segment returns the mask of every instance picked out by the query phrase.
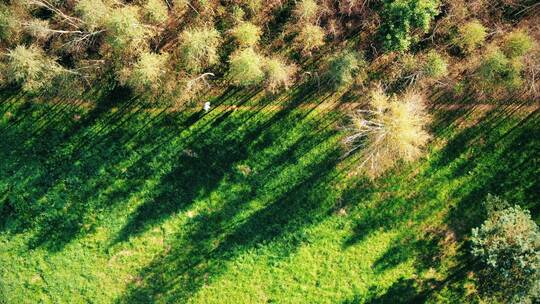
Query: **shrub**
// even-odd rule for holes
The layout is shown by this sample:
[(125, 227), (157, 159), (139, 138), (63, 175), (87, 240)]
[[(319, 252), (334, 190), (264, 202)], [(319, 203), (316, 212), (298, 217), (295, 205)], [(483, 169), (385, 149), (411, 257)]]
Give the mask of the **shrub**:
[(447, 63), (442, 56), (438, 53), (434, 51), (430, 51), (426, 56), (426, 58), (422, 68), (422, 71), (425, 77), (436, 79), (442, 77), (446, 76), (448, 72), (448, 67)]
[(175, 15), (180, 16), (184, 14), (189, 8), (189, 1), (191, 0), (173, 0), (172, 3), (172, 7), (173, 5), (172, 11)]
[(265, 74), (266, 78), (266, 87), (270, 92), (275, 93), (281, 88), (286, 89), (289, 87), (292, 81), (292, 78), (296, 70), (294, 66), (290, 66), (285, 63), (280, 59), (276, 58), (270, 58), (265, 60), (264, 69)]
[(533, 45), (533, 41), (531, 37), (524, 31), (519, 30), (508, 34), (505, 38), (503, 42), (502, 50), (509, 58), (513, 58), (522, 56), (532, 49)]
[(18, 46), (14, 49), (9, 51), (7, 55), (8, 59), (7, 66), (7, 78), (13, 83), (21, 86), (21, 88), (24, 92), (37, 93), (44, 90), (53, 85), (55, 78), (61, 75), (64, 69), (51, 58), (47, 57), (40, 48), (33, 46), (28, 47), (22, 46)]
[(196, 29), (185, 30), (180, 35), (180, 56), (182, 63), (189, 72), (198, 72), (218, 62), (219, 57), (217, 51), (217, 49), (221, 40), (219, 32), (212, 28), (194, 28)]
[(425, 129), (429, 119), (424, 107), (423, 97), (416, 93), (411, 92), (399, 97), (388, 97), (381, 88), (371, 91), (369, 109), (359, 110), (351, 115), (351, 124), (345, 128), (349, 135), (345, 137), (344, 142), (347, 149), (346, 156), (358, 150), (360, 154), (360, 163), (358, 167), (371, 178), (375, 178), (395, 165), (398, 160), (413, 161), (423, 154), (422, 148), (428, 141), (430, 137)]
[(130, 70), (124, 70), (123, 74), (120, 80), (123, 85), (127, 85), (133, 89), (136, 93), (142, 94), (149, 91), (154, 91), (158, 89), (164, 75), (166, 74), (168, 62), (168, 54), (158, 54), (145, 52), (141, 54), (138, 60)]
[[(488, 212), (488, 217), (481, 227), (472, 229), (472, 254), (480, 261), (483, 268), (479, 273), (479, 285), (481, 293), (488, 298), (493, 298), (505, 303), (526, 303), (533, 296), (540, 283), (540, 229), (532, 219), (530, 213), (518, 206), (501, 209), (494, 208)], [(498, 204), (503, 206), (509, 204), (496, 197), (488, 196), (486, 204)]]
[(307, 22), (311, 22), (315, 21), (316, 18), (318, 13), (318, 5), (316, 1), (314, 0), (302, 0), (296, 4), (296, 6), (294, 10), (294, 14), (299, 20)]
[(0, 42), (3, 42), (9, 40), (13, 34), (16, 20), (15, 18), (8, 7), (3, 5), (4, 4), (0, 4)]
[(523, 67), (521, 62), (517, 59), (508, 59), (503, 52), (498, 49), (494, 49), (489, 51), (485, 57), (482, 60), (478, 69), (478, 79), (480, 83), (484, 85), (486, 89), (492, 89), (500, 87), (505, 87), (511, 89), (518, 88), (522, 83), (521, 72)]
[(382, 22), (380, 29), (380, 33), (382, 37), (384, 49), (388, 51), (406, 51), (410, 46), (413, 39), (412, 32), (418, 29), (425, 33), (428, 31), (431, 21), (439, 12), (439, 2), (436, 0), (384, 0), (381, 14)]
[(259, 12), (262, 7), (264, 2), (261, 0), (241, 0), (241, 1), (251, 12), (255, 13)]
[(35, 18), (30, 20), (26, 23), (25, 28), (26, 32), (32, 37), (39, 40), (43, 40), (47, 38), (50, 34), (49, 23), (47, 20), (35, 19)]
[(359, 69), (362, 64), (362, 59), (358, 53), (349, 50), (345, 50), (340, 53), (333, 58), (330, 62), (329, 69), (327, 73), (327, 78), (331, 86), (338, 88), (352, 82), (355, 71)]
[(474, 20), (465, 24), (459, 28), (455, 43), (465, 52), (471, 52), (478, 47), (483, 44), (485, 40), (487, 35), (486, 29), (478, 20)]
[(242, 22), (232, 30), (232, 34), (235, 39), (241, 47), (251, 47), (256, 45), (260, 38), (261, 32), (260, 28), (252, 23), (246, 22)]
[(236, 5), (234, 5), (231, 10), (231, 18), (234, 24), (242, 23), (245, 17), (245, 12), (240, 6)]
[(75, 7), (75, 11), (80, 15), (82, 19), (88, 27), (91, 30), (96, 28), (103, 27), (106, 25), (107, 18), (110, 10), (108, 6), (101, 0), (79, 0)]
[(264, 78), (263, 63), (263, 58), (259, 55), (251, 48), (246, 48), (232, 55), (230, 61), (229, 76), (232, 82), (233, 83), (240, 86), (246, 86), (255, 85), (261, 83)]
[(148, 0), (144, 6), (144, 13), (145, 19), (154, 24), (160, 24), (166, 22), (168, 18), (168, 8), (166, 4), (165, 4), (163, 0)]
[(295, 43), (300, 50), (305, 54), (310, 54), (314, 50), (324, 45), (325, 32), (321, 27), (316, 25), (309, 24), (307, 25), (303, 25), (295, 40)]
[(136, 53), (146, 47), (146, 40), (148, 32), (147, 30), (138, 18), (138, 7), (126, 5), (124, 7), (112, 10), (109, 15), (106, 22), (108, 31), (107, 40), (115, 52), (120, 53)]

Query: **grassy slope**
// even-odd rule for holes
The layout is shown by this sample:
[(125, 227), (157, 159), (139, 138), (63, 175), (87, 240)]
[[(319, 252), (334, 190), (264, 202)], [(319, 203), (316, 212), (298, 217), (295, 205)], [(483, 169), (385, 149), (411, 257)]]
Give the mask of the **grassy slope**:
[[(526, 205), (538, 216), (540, 196), (540, 118), (538, 113), (515, 112), (503, 107), (492, 111), (456, 110), (437, 117), (436, 137), (428, 156), (417, 163), (402, 167), (373, 183), (349, 173), (355, 158), (340, 160), (338, 127), (341, 115), (300, 107), (270, 109), (259, 103), (246, 110), (175, 114), (142, 111), (137, 101), (121, 101), (122, 97), (111, 97), (92, 110), (73, 105), (24, 103), (25, 97), (5, 95), (0, 105), (0, 217), (0, 278), (9, 303), (151, 302), (236, 303), (379, 303), (428, 299), (434, 301), (463, 299), (467, 293), (467, 279), (461, 268), (467, 262), (465, 239), (471, 228), (482, 221), (481, 201), (489, 191)], [(246, 96), (239, 94), (219, 97), (216, 102), (236, 103)], [(298, 92), (298, 98), (306, 98), (304, 92)]]

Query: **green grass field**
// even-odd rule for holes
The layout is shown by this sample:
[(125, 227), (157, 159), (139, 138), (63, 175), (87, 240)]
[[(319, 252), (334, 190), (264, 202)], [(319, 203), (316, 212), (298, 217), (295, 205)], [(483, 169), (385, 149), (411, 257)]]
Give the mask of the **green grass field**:
[(329, 100), (313, 98), (322, 105), (298, 106), (297, 100), (311, 98), (300, 89), (279, 108), (268, 107), (277, 100), (252, 100), (246, 92), (228, 92), (214, 99), (213, 104), (245, 104), (237, 109), (218, 107), (207, 113), (190, 110), (177, 113), (145, 109), (140, 101), (116, 95), (100, 98), (94, 108), (72, 103), (39, 102), (19, 94), (3, 93), (0, 105), (0, 284), (7, 303), (361, 303), (441, 302), (458, 303), (470, 299), (471, 283), (464, 266), (469, 262), (467, 239), (471, 229), (485, 220), (482, 201), (489, 192), (528, 207), (538, 222), (540, 211), (540, 112), (514, 106), (495, 106), (484, 110), (466, 106), (449, 109), (442, 104), (432, 106), (434, 139), (425, 158), (415, 163), (400, 166), (374, 182), (354, 174), (355, 156), (342, 159), (341, 136), (342, 112), (325, 110)]

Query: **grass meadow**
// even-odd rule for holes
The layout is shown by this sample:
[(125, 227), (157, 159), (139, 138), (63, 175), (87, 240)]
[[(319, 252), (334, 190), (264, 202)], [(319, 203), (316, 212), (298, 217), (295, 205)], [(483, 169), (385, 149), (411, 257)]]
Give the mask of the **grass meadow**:
[(486, 219), (482, 201), (489, 192), (528, 207), (538, 222), (540, 211), (540, 111), (531, 105), (504, 104), (476, 107), (466, 99), (456, 105), (442, 97), (431, 103), (433, 139), (426, 156), (413, 164), (401, 164), (377, 180), (369, 180), (355, 173), (356, 155), (344, 158), (341, 144), (344, 113), (337, 108), (340, 102), (297, 86), (289, 96), (262, 96), (256, 92), (228, 90), (212, 99), (212, 108), (208, 113), (194, 109), (176, 112), (149, 106), (137, 98), (128, 98), (121, 91), (105, 94), (91, 102), (38, 99), (11, 92), (2, 92), (0, 103), (0, 289), (7, 303), (343, 303), (458, 302), (473, 301), (467, 239), (471, 229)]

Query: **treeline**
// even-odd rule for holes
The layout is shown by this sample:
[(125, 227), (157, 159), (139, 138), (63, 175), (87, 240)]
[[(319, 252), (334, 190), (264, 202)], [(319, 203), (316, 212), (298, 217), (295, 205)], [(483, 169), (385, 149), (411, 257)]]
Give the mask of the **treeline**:
[[(427, 0), (338, 1), (322, 0), (283, 1), (241, 0), (147, 0), (133, 1), (101, 0), (12, 0), (0, 5), (0, 34), (2, 53), (0, 72), (2, 84), (19, 86), (27, 93), (72, 94), (95, 86), (120, 85), (131, 88), (135, 94), (141, 94), (177, 105), (192, 100), (204, 89), (229, 85), (244, 87), (260, 86), (272, 94), (310, 76), (335, 88), (351, 83), (357, 89), (364, 89), (374, 83), (381, 83), (386, 90), (397, 91), (411, 87), (442, 86), (458, 93), (473, 92), (480, 97), (498, 97), (516, 92), (537, 97), (540, 60), (535, 44), (538, 27), (534, 1), (502, 0), (495, 1)], [(318, 62), (307, 69), (306, 62)]]
[(299, 83), (314, 83), (319, 89), (350, 93), (358, 103), (366, 106), (350, 115), (349, 123), (344, 127), (349, 135), (344, 140), (347, 156), (357, 151), (361, 154), (360, 169), (373, 178), (392, 167), (397, 160), (413, 160), (422, 155), (422, 147), (430, 140), (425, 128), (430, 119), (424, 108), (426, 92), (442, 91), (450, 94), (454, 100), (474, 100), (479, 103), (497, 100), (531, 99), (540, 96), (540, 49), (537, 42), (540, 38), (540, 6), (534, 0), (381, 0), (375, 1), (353, 0), (270, 0), (140, 0), (134, 1), (102, 0), (11, 0), (0, 4), (0, 85), (19, 88), (28, 94), (78, 96), (91, 88), (108, 89), (119, 86), (129, 88), (133, 94), (176, 110), (205, 101), (204, 94), (211, 95), (226, 87), (259, 88), (270, 94), (278, 94)]

